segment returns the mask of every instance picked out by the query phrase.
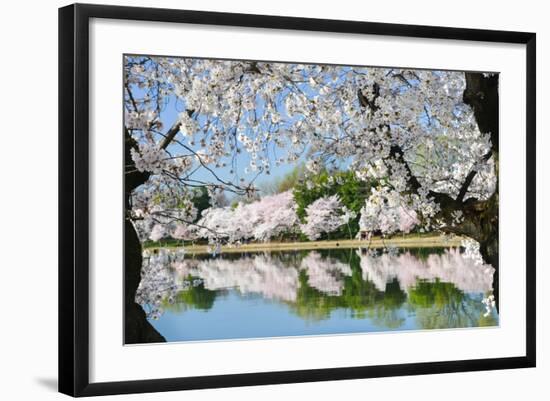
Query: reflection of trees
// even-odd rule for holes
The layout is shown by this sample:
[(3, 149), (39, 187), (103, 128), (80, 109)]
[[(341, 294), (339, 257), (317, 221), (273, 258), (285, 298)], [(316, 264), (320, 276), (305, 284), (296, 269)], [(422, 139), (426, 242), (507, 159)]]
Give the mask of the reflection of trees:
[[(204, 284), (202, 283), (196, 286), (191, 286), (187, 289), (176, 294), (174, 298), (165, 299), (164, 306), (165, 309), (177, 312), (181, 312), (190, 309), (207, 310), (211, 309), (217, 296), (216, 291), (212, 291), (204, 288)], [(194, 278), (189, 277), (190, 281), (192, 282)]]
[(417, 323), (424, 329), (434, 329), (468, 327), (477, 326), (481, 315), (481, 298), (478, 299), (467, 296), (452, 283), (444, 283), (437, 280), (434, 282), (418, 281), (414, 287), (409, 290), (409, 305), (415, 311)]
[(493, 312), (486, 316), (485, 315), (481, 315), (477, 323), (477, 326), (482, 327), (498, 326), (498, 316), (495, 310)]
[(308, 277), (307, 284), (323, 293), (334, 295), (341, 295), (344, 284), (343, 277), (351, 275), (352, 271), (349, 264), (341, 262), (331, 257), (324, 256), (317, 252), (311, 252), (301, 261), (300, 269), (305, 271)]
[(236, 287), (242, 294), (261, 294), (268, 299), (291, 301), (295, 300), (298, 283), (298, 273), (296, 269), (290, 268), (279, 259), (266, 254), (257, 254), (250, 256), (245, 256), (237, 260), (217, 258), (201, 260), (197, 262), (195, 267), (188, 270), (190, 274), (201, 278), (204, 282), (204, 287), (212, 291)]
[(361, 260), (360, 265), (365, 279), (374, 282), (379, 290), (383, 290), (388, 282), (395, 278), (399, 281), (401, 288), (406, 291), (415, 285), (418, 279), (432, 282), (436, 280), (448, 283), (452, 283), (461, 290), (467, 292), (487, 292), (492, 290), (492, 285), (494, 268), (488, 264), (477, 265), (474, 260), (462, 256), (458, 249), (450, 249), (440, 254), (433, 253), (428, 256), (418, 257), (416, 253), (406, 252), (397, 255), (385, 254), (373, 256), (368, 253), (357, 252)]
[(294, 302), (290, 304), (291, 310), (299, 316), (308, 320), (321, 320), (329, 317), (331, 310), (337, 307), (336, 302), (338, 297), (325, 294), (318, 290), (308, 284), (308, 277), (305, 271), (300, 271), (299, 281), (300, 285), (298, 289), (296, 298)]
[[(377, 326), (394, 329), (403, 326), (407, 317), (407, 312), (415, 314), (418, 326), (426, 329), (496, 325), (496, 315), (483, 316), (484, 307), (480, 296), (491, 289), (491, 266), (477, 266), (462, 257), (458, 251), (451, 250), (421, 258), (410, 252), (393, 255), (372, 256), (349, 250), (344, 250), (251, 254), (229, 254), (216, 258), (209, 257), (190, 259), (183, 254), (164, 249), (156, 252), (146, 252), (137, 300), (147, 309), (151, 307), (150, 317), (156, 318), (166, 309), (180, 312), (189, 309), (209, 310), (217, 297), (232, 288), (243, 295), (254, 294), (286, 304), (292, 312), (304, 319), (315, 321), (329, 318), (334, 310), (343, 310), (354, 318), (369, 318)], [(466, 293), (477, 293), (473, 297)]]
[(406, 299), (406, 294), (401, 289), (398, 282), (394, 279), (391, 283), (387, 283), (382, 300), (383, 301), (377, 303), (368, 311), (368, 315), (377, 326), (393, 329), (401, 327), (406, 320), (400, 310)]
[(349, 274), (342, 277), (340, 294), (329, 293), (320, 291), (312, 286), (306, 272), (302, 272), (298, 294), (295, 303), (289, 306), (297, 315), (308, 320), (318, 320), (328, 318), (333, 310), (340, 309), (346, 309), (350, 311), (350, 316), (356, 318), (370, 317), (375, 321), (386, 327), (398, 327), (395, 322), (400, 319), (396, 316), (396, 311), (401, 307), (406, 299), (406, 295), (395, 281), (388, 284), (382, 291), (376, 288), (373, 282), (362, 279), (358, 256), (353, 253), (341, 252), (335, 254), (347, 259), (349, 267)]

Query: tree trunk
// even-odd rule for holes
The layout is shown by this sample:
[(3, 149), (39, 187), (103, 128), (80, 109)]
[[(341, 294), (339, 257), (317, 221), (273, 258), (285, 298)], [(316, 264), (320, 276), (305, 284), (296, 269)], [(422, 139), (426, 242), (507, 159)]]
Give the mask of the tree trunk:
[[(138, 236), (132, 223), (125, 214), (124, 249), (124, 256), (125, 314), (125, 344), (147, 343), (158, 342), (166, 342), (165, 338), (147, 321), (145, 313), (141, 306), (135, 303), (135, 295), (141, 279), (142, 255), (142, 248)], [(130, 149), (135, 145), (135, 141), (131, 137), (127, 131), (125, 137), (125, 183), (125, 210), (130, 211), (130, 197), (133, 190), (148, 180), (149, 174), (139, 172), (135, 170), (130, 154)]]
[(483, 258), (485, 263), (490, 264), (495, 270), (493, 276), (493, 294), (495, 299), (497, 310), (499, 305), (499, 248), (498, 191), (498, 189), (485, 204), (484, 208), (480, 210), (475, 210), (469, 213), (469, 220), (468, 224), (472, 227), (473, 231), (469, 236), (479, 242), (480, 246), (479, 251)]
[(470, 225), (476, 228), (477, 234), (470, 237), (480, 242), (480, 252), (485, 262), (493, 266), (495, 270), (493, 278), (493, 291), (498, 311), (499, 299), (499, 195), (498, 189), (499, 161), (499, 95), (498, 88), (499, 74), (486, 75), (478, 73), (466, 73), (466, 88), (463, 95), (463, 101), (472, 107), (476, 121), (481, 132), (490, 134), (492, 146), (491, 152), (495, 167), (495, 173), (497, 181), (496, 190), (488, 201), (477, 204), (473, 201), (471, 207), (472, 211), (469, 213)]
[(487, 156), (486, 160), (493, 159), (497, 183), (495, 191), (488, 200), (480, 200), (471, 198), (464, 200), (469, 186), (475, 176), (475, 172), (470, 173), (456, 199), (452, 198), (445, 194), (432, 192), (431, 194), (442, 208), (438, 216), (449, 223), (454, 220), (452, 212), (462, 211), (465, 219), (457, 225), (449, 224), (441, 230), (446, 232), (466, 236), (475, 240), (480, 243), (480, 253), (485, 263), (490, 264), (495, 270), (493, 278), (493, 293), (498, 310), (499, 298), (499, 211), (498, 174), (499, 170), (498, 137), (499, 132), (498, 117), (498, 75), (486, 76), (479, 73), (466, 73), (466, 87), (463, 97), (464, 102), (472, 107), (476, 121), (481, 132), (490, 134), (492, 146), (491, 151)]

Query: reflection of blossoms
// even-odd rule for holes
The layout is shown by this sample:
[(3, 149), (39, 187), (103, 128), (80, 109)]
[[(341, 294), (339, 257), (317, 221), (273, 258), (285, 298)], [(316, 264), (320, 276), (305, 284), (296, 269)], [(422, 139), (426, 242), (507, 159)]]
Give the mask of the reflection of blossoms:
[(425, 260), (421, 260), (409, 252), (405, 252), (399, 255), (383, 254), (379, 256), (374, 256), (357, 252), (361, 259), (360, 264), (365, 279), (373, 282), (380, 291), (384, 291), (387, 283), (396, 278), (399, 282), (401, 288), (406, 291), (415, 286), (418, 280), (434, 281), (438, 279), (443, 282), (453, 283), (460, 290), (471, 293), (475, 292), (484, 293), (492, 290), (494, 268), (489, 265), (479, 265), (463, 255), (458, 249), (450, 249), (440, 255), (432, 254)]
[[(144, 251), (142, 279), (136, 294), (136, 302), (143, 306), (149, 318), (156, 319), (163, 314), (163, 305), (174, 303), (177, 295), (199, 285), (210, 291), (233, 289), (243, 295), (258, 294), (266, 299), (289, 303), (297, 302), (299, 290), (304, 283), (300, 281), (301, 273), (305, 273), (308, 286), (327, 296), (341, 296), (347, 283), (346, 277), (352, 277), (353, 270), (350, 264), (312, 250), (304, 256), (274, 253), (246, 254), (236, 258), (231, 256), (190, 258), (181, 250), (160, 249), (156, 251)], [(372, 283), (378, 291), (385, 292), (387, 284), (397, 279), (402, 290), (408, 292), (421, 281), (452, 283), (457, 289), (467, 293), (489, 293), (492, 289), (492, 277), (494, 270), (490, 265), (477, 265), (467, 258), (456, 249), (450, 249), (441, 254), (431, 254), (424, 261), (409, 252), (398, 254), (394, 252), (374, 255), (357, 251), (364, 280)], [(487, 310), (495, 305), (494, 297), (489, 296), (483, 302)]]
[(183, 258), (184, 254), (182, 250), (171, 251), (162, 249), (155, 252), (145, 251), (143, 255), (143, 264), (141, 274), (141, 281), (137, 290), (136, 295), (135, 302), (143, 306), (147, 313), (147, 318), (158, 319), (163, 312), (162, 302), (173, 303), (175, 295), (180, 291), (189, 287), (192, 283), (179, 279), (169, 267), (172, 261)]
[(484, 305), (486, 310), (483, 316), (488, 317), (496, 306), (495, 298), (492, 294), (485, 298), (481, 301)]
[(282, 262), (268, 255), (259, 254), (249, 257), (245, 257), (237, 260), (207, 259), (199, 262), (193, 273), (203, 279), (205, 288), (211, 290), (217, 290), (229, 288), (237, 288), (242, 294), (255, 293), (262, 294), (265, 298), (286, 301), (295, 301), (298, 285), (298, 273), (296, 269), (289, 268)]
[(344, 284), (342, 280), (343, 276), (351, 276), (352, 272), (349, 264), (345, 264), (331, 258), (324, 257), (317, 252), (311, 251), (302, 261), (300, 267), (305, 270), (308, 276), (308, 284), (312, 287), (324, 293), (332, 295), (341, 295)]
[(141, 282), (136, 297), (136, 302), (150, 309), (148, 316), (156, 319), (163, 313), (162, 302), (172, 303), (176, 294), (198, 284), (187, 279), (191, 277), (198, 278), (205, 289), (213, 291), (234, 288), (243, 294), (260, 294), (265, 298), (294, 303), (299, 286), (299, 272), (304, 269), (308, 278), (308, 285), (324, 293), (331, 295), (340, 295), (343, 288), (343, 277), (351, 275), (351, 269), (349, 265), (330, 258), (326, 258), (316, 252), (311, 252), (304, 258), (290, 262), (269, 254), (255, 254), (234, 260), (217, 258), (194, 259), (186, 258), (184, 252), (161, 249), (156, 252), (145, 251)]
[(464, 257), (471, 259), (476, 265), (480, 265), (484, 263), (483, 258), (480, 252), (480, 245), (478, 241), (468, 238), (461, 241), (461, 246), (464, 247)]

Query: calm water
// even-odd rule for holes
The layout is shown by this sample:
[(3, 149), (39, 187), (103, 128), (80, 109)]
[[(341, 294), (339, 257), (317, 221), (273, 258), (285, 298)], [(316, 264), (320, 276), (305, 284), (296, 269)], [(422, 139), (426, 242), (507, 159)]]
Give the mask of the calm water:
[(216, 257), (187, 255), (181, 250), (169, 250), (145, 251), (142, 279), (136, 300), (144, 307), (151, 323), (169, 341), (208, 340), (407, 330), (457, 328), (499, 325), (495, 308), (487, 307), (482, 301), (492, 292), (493, 268), (487, 265), (476, 265), (474, 261), (464, 257), (457, 249), (437, 250), (401, 250), (389, 253), (369, 252), (353, 249), (235, 254), (223, 254)]

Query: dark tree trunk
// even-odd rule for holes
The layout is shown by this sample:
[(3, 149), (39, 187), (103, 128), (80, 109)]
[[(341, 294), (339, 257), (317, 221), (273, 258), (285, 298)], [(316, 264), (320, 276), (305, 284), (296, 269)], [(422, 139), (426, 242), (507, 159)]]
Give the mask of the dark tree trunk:
[(493, 278), (493, 292), (498, 310), (499, 298), (499, 213), (498, 172), (499, 168), (498, 145), (499, 126), (498, 121), (498, 75), (486, 76), (479, 73), (466, 73), (466, 87), (463, 97), (464, 102), (472, 107), (480, 131), (484, 133), (490, 133), (492, 145), (491, 151), (486, 155), (485, 160), (493, 159), (497, 181), (496, 190), (488, 200), (464, 199), (469, 187), (476, 174), (474, 171), (468, 175), (456, 199), (444, 194), (434, 192), (430, 193), (442, 208), (439, 217), (448, 222), (453, 221), (453, 211), (463, 211), (464, 219), (460, 224), (454, 225), (449, 224), (441, 230), (443, 231), (469, 237), (479, 242), (480, 246), (480, 251), (485, 263), (490, 264), (495, 270)]
[(459, 227), (463, 233), (479, 242), (480, 246), (480, 251), (485, 263), (489, 264), (495, 269), (493, 277), (493, 291), (498, 311), (499, 299), (499, 225), (498, 190), (485, 202), (466, 202), (465, 215), (465, 220)]
[[(142, 248), (138, 236), (132, 223), (125, 214), (124, 258), (125, 312), (125, 344), (161, 342), (166, 342), (165, 338), (147, 321), (145, 313), (141, 306), (135, 303), (135, 295), (141, 279), (142, 255)], [(130, 150), (136, 143), (126, 131), (125, 136), (125, 169), (125, 211), (130, 210), (130, 198), (132, 191), (140, 185), (146, 182), (149, 177), (148, 174), (136, 171), (130, 156)]]
[(480, 242), (480, 252), (486, 262), (494, 267), (493, 287), (496, 304), (498, 310), (499, 300), (499, 201), (498, 185), (499, 163), (499, 94), (498, 90), (499, 78), (498, 74), (485, 76), (479, 73), (466, 73), (466, 87), (463, 97), (464, 102), (472, 107), (480, 131), (484, 133), (490, 133), (492, 146), (491, 153), (494, 162), (497, 184), (495, 193), (485, 202), (466, 202), (468, 213), (468, 223), (476, 232), (470, 236)]
[(472, 108), (480, 131), (484, 133), (490, 133), (494, 153), (498, 153), (499, 145), (499, 95), (498, 91), (499, 75), (495, 74), (488, 76), (478, 73), (465, 73), (466, 81), (466, 88), (463, 95), (463, 99), (464, 103), (470, 105)]

